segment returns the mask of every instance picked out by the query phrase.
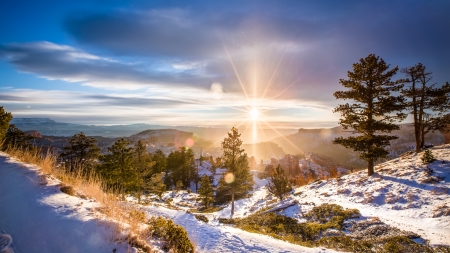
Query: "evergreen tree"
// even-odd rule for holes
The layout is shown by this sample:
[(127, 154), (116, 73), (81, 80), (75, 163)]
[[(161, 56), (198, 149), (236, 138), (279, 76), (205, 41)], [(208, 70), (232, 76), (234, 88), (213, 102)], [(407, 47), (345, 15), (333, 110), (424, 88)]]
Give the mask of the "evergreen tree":
[(210, 204), (213, 200), (214, 198), (214, 194), (212, 185), (211, 185), (209, 177), (207, 175), (203, 175), (201, 178), (200, 185), (200, 189), (199, 187), (198, 194), (199, 194), (201, 199), (202, 199), (202, 204), (206, 205), (205, 206), (205, 208), (208, 208)]
[(137, 172), (134, 167), (134, 153), (132, 147), (127, 147), (130, 143), (123, 138), (119, 138), (111, 147), (108, 147), (108, 154), (100, 156), (100, 161), (104, 162), (99, 168), (99, 173), (105, 180), (108, 186), (118, 186), (126, 192), (128, 192), (135, 189), (135, 180)]
[(159, 149), (154, 152), (151, 158), (154, 163), (153, 168), (153, 172), (154, 174), (159, 173), (166, 172), (167, 164), (167, 159), (164, 153)]
[(69, 164), (71, 172), (75, 168), (86, 169), (93, 168), (94, 164), (95, 164), (97, 159), (100, 155), (100, 149), (97, 145), (97, 140), (92, 137), (87, 137), (82, 131), (80, 134), (76, 134), (69, 139), (68, 140), (69, 143), (63, 148), (64, 152), (60, 154), (61, 159), (67, 164)]
[(411, 67), (404, 68), (400, 71), (408, 77), (403, 81), (412, 85), (403, 89), (402, 90), (402, 95), (409, 99), (406, 102), (405, 107), (413, 117), (413, 121), (416, 147), (416, 152), (420, 152), (421, 148), (423, 148), (425, 143), (425, 134), (432, 130), (436, 130), (436, 122), (442, 119), (442, 112), (446, 111), (450, 103), (448, 98), (450, 93), (450, 86), (448, 83), (440, 88), (435, 88), (434, 84), (428, 85), (432, 78), (432, 72), (426, 70), (426, 67), (420, 63), (419, 63)]
[(424, 125), (422, 132), (421, 146), (424, 147), (424, 135), (430, 131), (436, 131), (446, 132), (450, 131), (450, 113), (449, 115), (450, 107), (450, 85), (447, 81), (442, 87), (434, 89), (434, 94), (431, 106), (432, 108), (433, 114), (426, 114)]
[(164, 174), (166, 173), (162, 172), (164, 173), (158, 173), (153, 175), (150, 180), (148, 186), (148, 191), (151, 193), (156, 194), (159, 198), (160, 200), (162, 197), (162, 195), (166, 189), (166, 185), (163, 182)]
[(181, 191), (183, 188), (183, 184), (181, 180), (178, 180), (175, 186), (175, 190), (177, 191)]
[(271, 177), (271, 181), (267, 184), (267, 188), (270, 193), (274, 195), (280, 199), (280, 201), (283, 200), (283, 196), (292, 190), (292, 188), (287, 177), (285, 176), (284, 171), (280, 165), (278, 165), (273, 171)]
[(148, 188), (147, 184), (151, 177), (152, 173), (152, 167), (154, 164), (149, 154), (146, 150), (146, 147), (140, 139), (139, 141), (135, 143), (134, 148), (134, 168), (136, 172), (135, 175), (136, 177), (134, 181), (134, 186), (137, 194), (138, 202), (139, 204), (141, 200), (141, 196), (143, 191)]
[(374, 162), (381, 158), (387, 157), (388, 151), (384, 148), (390, 144), (390, 140), (396, 139), (399, 137), (386, 134), (399, 129), (399, 126), (394, 121), (405, 119), (405, 115), (399, 112), (394, 115), (394, 112), (402, 110), (403, 104), (403, 98), (394, 96), (390, 93), (399, 91), (402, 87), (399, 81), (391, 81), (391, 78), (398, 72), (398, 67), (388, 70), (389, 66), (380, 58), (371, 53), (364, 59), (360, 59), (359, 63), (353, 64), (353, 72), (348, 72), (348, 80), (341, 79), (339, 83), (350, 90), (344, 91), (338, 91), (333, 94), (338, 99), (349, 99), (355, 101), (351, 104), (348, 103), (339, 105), (333, 110), (342, 114), (339, 123), (345, 129), (352, 128), (354, 133), (358, 134), (357, 136), (341, 137), (336, 138), (333, 143), (342, 145), (347, 148), (350, 148), (361, 153), (360, 158), (368, 162), (368, 175), (371, 176), (374, 172)]
[(224, 194), (231, 195), (231, 215), (234, 215), (234, 204), (235, 196), (245, 196), (253, 187), (253, 178), (249, 170), (247, 155), (241, 147), (242, 143), (238, 129), (233, 127), (224, 140), (221, 144), (223, 152), (222, 158), (221, 159), (223, 168), (226, 168), (226, 174), (222, 177), (221, 184), (219, 181), (219, 188), (218, 192)]
[(186, 188), (190, 187), (190, 183), (194, 178), (196, 174), (196, 170), (195, 163), (194, 154), (192, 150), (185, 147), (178, 148), (180, 149), (170, 153), (167, 159), (167, 168), (168, 176), (167, 174), (165, 182), (170, 185), (175, 185), (178, 180), (182, 182), (184, 187)]
[(425, 164), (431, 163), (435, 161), (437, 159), (435, 159), (433, 154), (432, 154), (431, 150), (427, 149), (426, 149), (421, 158), (422, 162)]
[(29, 150), (33, 148), (34, 146), (29, 143), (30, 140), (34, 139), (34, 137), (27, 135), (13, 124), (11, 124), (7, 130), (5, 136), (3, 146), (7, 148), (7, 147), (11, 147), (18, 148), (24, 150)]
[(3, 107), (4, 106), (0, 106), (0, 141), (2, 141), (4, 139), (6, 132), (7, 131), (9, 127), (9, 123), (13, 117), (11, 113), (6, 112)]

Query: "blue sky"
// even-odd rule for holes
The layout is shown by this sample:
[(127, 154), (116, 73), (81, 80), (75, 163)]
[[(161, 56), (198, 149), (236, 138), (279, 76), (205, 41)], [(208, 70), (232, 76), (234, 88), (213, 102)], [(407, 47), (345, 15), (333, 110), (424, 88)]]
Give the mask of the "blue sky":
[(259, 109), (258, 125), (293, 128), (330, 127), (337, 126), (339, 115), (331, 113), (339, 102), (331, 94), (342, 89), (339, 82), (355, 62), (373, 52), (393, 66), (406, 67), (422, 62), (433, 74), (437, 86), (449, 81), (450, 37), (449, 1), (258, 1), (254, 0), (232, 1), (46, 1), (2, 0), (0, 4), (0, 105), (17, 117), (49, 117), (58, 121), (89, 124), (118, 124), (141, 123), (173, 125), (228, 126), (245, 125), (252, 120), (248, 112), (253, 108)]

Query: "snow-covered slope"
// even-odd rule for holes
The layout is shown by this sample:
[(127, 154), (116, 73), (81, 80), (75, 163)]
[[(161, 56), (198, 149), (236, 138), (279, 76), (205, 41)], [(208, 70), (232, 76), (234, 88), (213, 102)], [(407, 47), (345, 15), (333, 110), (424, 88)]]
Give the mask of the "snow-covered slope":
[[(426, 239), (432, 244), (439, 244), (450, 245), (450, 144), (439, 146), (431, 149), (437, 161), (426, 165), (421, 162), (422, 153), (418, 154), (411, 152), (398, 158), (376, 166), (374, 176), (368, 177), (365, 170), (335, 179), (331, 179), (327, 181), (318, 181), (302, 187), (296, 188), (288, 198), (281, 202), (275, 201), (262, 186), (266, 180), (259, 180), (256, 188), (252, 197), (236, 201), (235, 217), (244, 217), (264, 208), (268, 207), (272, 210), (281, 210), (281, 214), (303, 220), (302, 213), (306, 213), (314, 207), (323, 203), (331, 203), (338, 204), (346, 208), (358, 208), (364, 218), (377, 217), (386, 224), (405, 230), (414, 232)], [(230, 218), (230, 206), (216, 213), (221, 217)]]
[[(424, 166), (420, 158), (422, 154), (409, 153), (398, 158), (376, 166), (375, 175), (368, 177), (366, 170), (340, 178), (312, 184), (295, 190), (296, 196), (292, 198), (298, 202), (331, 203), (335, 203), (347, 208), (358, 208), (363, 216), (373, 216), (390, 225), (414, 232), (429, 240), (431, 244), (443, 244), (450, 245), (450, 197), (450, 145), (444, 145), (431, 149), (437, 161)], [(299, 205), (302, 210), (304, 205)]]
[(59, 189), (57, 180), (49, 180), (49, 185), (40, 185), (41, 181), (36, 167), (18, 162), (10, 158), (4, 153), (0, 152), (0, 252), (10, 252), (37, 253), (50, 252), (111, 253), (115, 248), (117, 253), (127, 252), (128, 248), (127, 244), (118, 244), (112, 241), (113, 233), (106, 221), (97, 219), (92, 211), (96, 204), (93, 202), (64, 194)]

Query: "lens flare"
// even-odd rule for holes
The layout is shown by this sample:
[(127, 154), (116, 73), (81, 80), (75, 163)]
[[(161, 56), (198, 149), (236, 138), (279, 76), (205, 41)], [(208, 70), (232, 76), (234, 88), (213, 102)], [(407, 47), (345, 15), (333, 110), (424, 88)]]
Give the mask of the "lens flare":
[(229, 183), (233, 183), (235, 181), (235, 177), (233, 173), (229, 172), (231, 173), (227, 173), (224, 177), (225, 182), (229, 184)]
[(192, 147), (194, 144), (194, 140), (190, 138), (188, 138), (185, 143), (186, 146), (188, 147)]

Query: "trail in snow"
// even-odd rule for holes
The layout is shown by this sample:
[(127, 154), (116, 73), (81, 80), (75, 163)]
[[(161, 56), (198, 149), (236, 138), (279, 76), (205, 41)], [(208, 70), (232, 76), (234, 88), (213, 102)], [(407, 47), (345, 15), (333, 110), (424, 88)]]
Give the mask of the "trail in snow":
[(198, 252), (265, 252), (284, 253), (295, 252), (318, 253), (330, 253), (335, 251), (329, 249), (317, 248), (309, 248), (285, 242), (265, 235), (250, 233), (233, 227), (222, 225), (217, 222), (213, 221), (206, 223), (197, 220), (194, 215), (183, 211), (178, 211), (160, 207), (149, 206), (144, 208), (149, 215), (162, 216), (172, 219), (176, 223), (184, 227), (188, 233), (190, 238), (196, 246)]
[(115, 247), (118, 253), (127, 251), (127, 245), (118, 245), (111, 241), (112, 231), (98, 220), (89, 210), (92, 204), (86, 200), (61, 193), (58, 186), (54, 185), (42, 186), (39, 182), (36, 167), (17, 162), (0, 152), (0, 252), (31, 253), (59, 252), (72, 253), (111, 253)]

